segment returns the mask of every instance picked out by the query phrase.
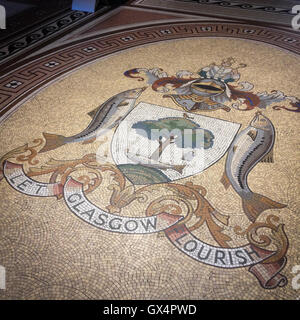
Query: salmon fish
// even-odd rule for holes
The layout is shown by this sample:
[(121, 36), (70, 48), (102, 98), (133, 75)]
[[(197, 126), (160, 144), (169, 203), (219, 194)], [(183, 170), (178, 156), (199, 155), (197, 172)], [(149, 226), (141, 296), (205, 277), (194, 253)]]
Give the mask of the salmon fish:
[(128, 90), (120, 93), (114, 96), (109, 99), (99, 107), (87, 114), (92, 118), (92, 120), (85, 130), (75, 135), (68, 137), (65, 136), (47, 133), (42, 133), (46, 141), (44, 146), (39, 152), (46, 152), (52, 150), (69, 143), (79, 142), (88, 143), (95, 141), (97, 137), (102, 135), (119, 125), (119, 124), (128, 114), (134, 107), (137, 99), (147, 87)]
[(264, 196), (251, 191), (247, 183), (247, 178), (252, 169), (260, 162), (273, 162), (273, 149), (275, 137), (275, 130), (271, 121), (260, 112), (257, 112), (247, 128), (240, 132), (235, 139), (229, 149), (226, 161), (225, 172), (221, 181), (226, 189), (231, 185), (233, 188), (242, 199), (243, 210), (251, 222), (255, 222), (256, 218), (264, 211), (268, 209), (277, 209), (286, 207), (287, 206), (272, 200)]

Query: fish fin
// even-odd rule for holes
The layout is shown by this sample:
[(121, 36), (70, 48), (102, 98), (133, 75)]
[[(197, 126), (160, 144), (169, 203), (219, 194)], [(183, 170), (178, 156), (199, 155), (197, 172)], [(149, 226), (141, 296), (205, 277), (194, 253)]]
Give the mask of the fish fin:
[(272, 200), (267, 197), (264, 196), (256, 193), (254, 193), (251, 199), (244, 199), (243, 197), (242, 201), (243, 209), (248, 218), (251, 222), (255, 222), (258, 216), (264, 211), (270, 209), (278, 209), (286, 207), (286, 205)]
[(185, 165), (175, 165), (171, 168), (181, 174), (183, 173), (183, 169), (187, 166)]
[(228, 189), (230, 186), (230, 182), (228, 177), (227, 176), (226, 172), (224, 172), (224, 173), (220, 181), (221, 181), (221, 182), (225, 188), (226, 189)]
[(249, 135), (254, 142), (257, 136), (257, 131), (255, 130), (251, 130), (247, 133), (248, 137)]
[(129, 105), (129, 102), (124, 101), (118, 105), (118, 107), (127, 106)]
[(274, 162), (273, 157), (273, 149), (271, 149), (270, 152), (265, 155), (260, 161), (260, 162), (267, 163), (272, 163)]
[(39, 152), (39, 153), (43, 153), (48, 151), (53, 150), (57, 148), (66, 144), (66, 137), (65, 137), (61, 135), (51, 134), (47, 133), (43, 133), (44, 139), (45, 137), (46, 142), (44, 146)]
[(95, 140), (96, 142), (96, 137), (94, 137), (90, 139), (82, 142), (83, 145), (89, 144), (94, 142)]
[(95, 109), (89, 112), (88, 114), (91, 118), (95, 118), (94, 117), (98, 111), (101, 107), (102, 106), (98, 107)]

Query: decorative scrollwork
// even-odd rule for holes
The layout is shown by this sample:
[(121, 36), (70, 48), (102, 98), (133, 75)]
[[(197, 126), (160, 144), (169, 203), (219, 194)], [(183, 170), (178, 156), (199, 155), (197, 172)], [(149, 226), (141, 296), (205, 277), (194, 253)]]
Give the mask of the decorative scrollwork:
[[(164, 212), (184, 216), (184, 218), (180, 223), (190, 223), (189, 231), (193, 231), (199, 228), (205, 223), (215, 241), (223, 247), (229, 247), (227, 242), (232, 239), (223, 233), (223, 228), (216, 223), (216, 220), (224, 225), (228, 225), (228, 221), (229, 217), (222, 214), (215, 210), (205, 197), (208, 192), (204, 187), (188, 182), (185, 185), (173, 183), (167, 183), (147, 185), (137, 190), (130, 182), (129, 186), (126, 179), (118, 167), (112, 164), (99, 164), (96, 158), (96, 154), (88, 154), (80, 159), (70, 160), (62, 160), (50, 159), (46, 164), (39, 167), (32, 167), (40, 162), (36, 158), (38, 154), (38, 149), (43, 143), (43, 139), (36, 139), (33, 146), (25, 145), (15, 149), (3, 156), (0, 161), (1, 165), (9, 158), (14, 158), (15, 161), (28, 163), (29, 167), (27, 174), (30, 177), (50, 175), (49, 183), (61, 183), (63, 186), (67, 180), (68, 176), (74, 176), (79, 181), (83, 183), (84, 192), (87, 194), (96, 190), (103, 183), (103, 173), (109, 172), (112, 179), (111, 183), (106, 188), (112, 192), (110, 196), (110, 204), (105, 208), (111, 213), (119, 213), (134, 201), (147, 204), (146, 215), (150, 216)], [(158, 190), (159, 188), (163, 188), (163, 195), (153, 200), (148, 204), (149, 200), (149, 194)], [(192, 217), (196, 217), (196, 222), (191, 223)], [(61, 193), (57, 198), (62, 198)]]
[(123, 189), (121, 189), (120, 185), (112, 184), (108, 186), (108, 189), (113, 191), (112, 195), (110, 199), (110, 205), (106, 207), (109, 212), (112, 213), (120, 213), (122, 209), (123, 208), (127, 206), (132, 202), (135, 200), (145, 201), (148, 197), (146, 195), (140, 194), (135, 193), (135, 189), (133, 185), (127, 187)]
[[(276, 253), (266, 260), (265, 259), (264, 263), (270, 263), (278, 261), (285, 256), (288, 249), (288, 239), (285, 233), (284, 228), (284, 224), (278, 224), (279, 218), (273, 215), (269, 215), (266, 219), (266, 222), (257, 222), (250, 225), (247, 229), (243, 231), (239, 225), (234, 228), (235, 233), (239, 235), (246, 235), (249, 242), (255, 246), (261, 248), (266, 248), (273, 244), (276, 248)], [(260, 234), (257, 232), (263, 228), (269, 229), (271, 232), (269, 235), (265, 234)]]
[(6, 160), (11, 159), (17, 162), (26, 162), (30, 165), (36, 165), (40, 162), (36, 159), (35, 159), (38, 153), (37, 148), (41, 146), (43, 143), (43, 139), (36, 139), (32, 141), (34, 145), (31, 146), (27, 143), (10, 151), (0, 158), (0, 182), (3, 178), (3, 165)]
[(33, 142), (36, 145), (29, 147), (27, 143), (25, 152), (28, 152), (29, 150), (30, 154), (28, 155), (21, 155), (17, 157), (16, 158), (17, 161), (22, 162), (27, 162), (31, 165), (35, 165), (39, 163), (39, 161), (35, 159), (35, 160), (33, 159), (37, 156), (38, 152), (36, 149), (38, 147), (42, 145), (43, 143), (43, 139), (37, 139), (33, 140)]
[(161, 187), (172, 192), (172, 194), (161, 196), (149, 204), (146, 210), (146, 215), (152, 215), (164, 212), (180, 215), (184, 215), (184, 219), (178, 223), (181, 224), (185, 224), (190, 221), (194, 215), (198, 220), (188, 228), (191, 232), (199, 228), (205, 223), (215, 241), (222, 247), (229, 247), (228, 242), (233, 239), (223, 233), (224, 229), (215, 222), (215, 219), (224, 225), (228, 225), (229, 217), (222, 214), (215, 210), (205, 197), (207, 191), (203, 186), (195, 185), (191, 182), (187, 182), (185, 185), (172, 183), (152, 185), (146, 186), (138, 190), (136, 193), (142, 193), (154, 191), (156, 189)]

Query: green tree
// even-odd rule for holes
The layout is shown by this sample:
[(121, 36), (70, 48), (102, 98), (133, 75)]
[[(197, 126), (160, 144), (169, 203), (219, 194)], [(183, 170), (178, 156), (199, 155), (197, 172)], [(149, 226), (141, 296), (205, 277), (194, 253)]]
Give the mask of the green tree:
[(158, 160), (165, 148), (171, 143), (175, 143), (180, 148), (201, 148), (208, 149), (212, 147), (214, 142), (214, 136), (211, 131), (201, 128), (200, 125), (189, 119), (173, 117), (163, 118), (164, 119), (140, 121), (136, 123), (131, 127), (137, 130), (137, 133), (152, 140), (156, 140), (160, 143), (158, 149), (152, 154), (151, 159)]

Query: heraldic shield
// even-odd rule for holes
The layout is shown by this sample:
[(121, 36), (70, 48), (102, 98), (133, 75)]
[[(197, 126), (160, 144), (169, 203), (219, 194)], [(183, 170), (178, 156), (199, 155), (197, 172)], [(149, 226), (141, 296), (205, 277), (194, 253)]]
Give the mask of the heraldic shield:
[(118, 167), (133, 184), (143, 184), (162, 183), (169, 182), (188, 177), (200, 173), (214, 164), (225, 154), (235, 137), (240, 127), (240, 124), (211, 117), (181, 111), (147, 103), (141, 101), (127, 116), (120, 124), (114, 134), (111, 145), (112, 158)]

